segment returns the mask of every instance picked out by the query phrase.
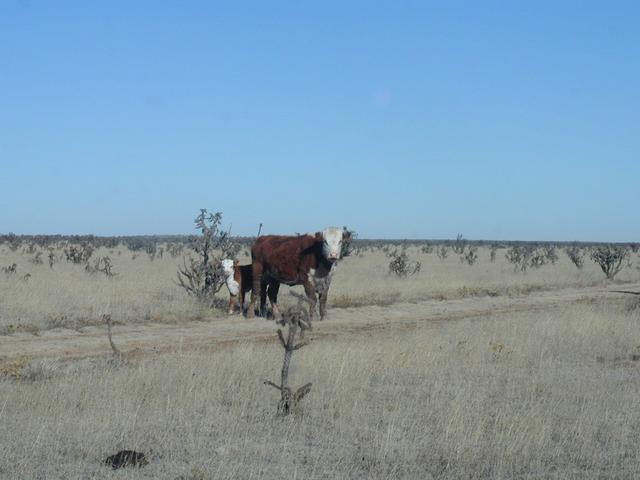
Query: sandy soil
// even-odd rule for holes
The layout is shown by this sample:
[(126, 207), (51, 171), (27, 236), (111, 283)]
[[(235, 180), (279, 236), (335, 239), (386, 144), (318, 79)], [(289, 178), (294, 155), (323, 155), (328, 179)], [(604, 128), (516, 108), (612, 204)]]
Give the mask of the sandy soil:
[[(414, 328), (422, 322), (450, 321), (502, 313), (556, 308), (571, 303), (586, 303), (623, 296), (640, 291), (640, 283), (621, 286), (575, 288), (533, 293), (525, 296), (509, 297), (476, 297), (444, 301), (432, 300), (414, 303), (400, 303), (382, 307), (332, 308), (326, 320), (314, 324), (313, 338), (350, 334), (378, 335), (398, 329), (406, 330)], [(262, 319), (247, 320), (238, 314), (224, 319), (208, 322), (195, 322), (173, 325), (162, 324), (116, 325), (113, 329), (113, 339), (124, 355), (134, 357), (148, 354), (189, 350), (214, 350), (238, 343), (272, 341), (276, 328), (275, 322)], [(105, 327), (86, 327), (79, 330), (57, 329), (43, 331), (37, 334), (17, 333), (0, 337), (0, 369), (35, 359), (52, 358), (66, 360), (106, 355), (111, 355)]]

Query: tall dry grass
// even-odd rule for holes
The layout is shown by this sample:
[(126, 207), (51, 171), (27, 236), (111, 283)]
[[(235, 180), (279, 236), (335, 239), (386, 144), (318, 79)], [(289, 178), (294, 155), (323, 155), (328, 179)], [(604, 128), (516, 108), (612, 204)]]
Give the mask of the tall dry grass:
[[(303, 414), (282, 418), (275, 415), (278, 393), (262, 385), (262, 380), (278, 374), (282, 351), (276, 340), (270, 345), (246, 345), (212, 354), (177, 354), (155, 357), (118, 367), (103, 361), (71, 364), (50, 363), (30, 365), (21, 381), (0, 380), (0, 478), (152, 478), (185, 479), (302, 478), (388, 479), (405, 478), (505, 478), (638, 478), (640, 474), (640, 369), (634, 355), (639, 352), (638, 311), (614, 303), (602, 305), (577, 305), (552, 312), (494, 316), (468, 321), (426, 323), (409, 332), (388, 331), (382, 336), (327, 338), (313, 342), (294, 361), (291, 383), (313, 381), (313, 390), (303, 401)], [(149, 467), (113, 473), (100, 461), (121, 448), (133, 448), (151, 454)]]

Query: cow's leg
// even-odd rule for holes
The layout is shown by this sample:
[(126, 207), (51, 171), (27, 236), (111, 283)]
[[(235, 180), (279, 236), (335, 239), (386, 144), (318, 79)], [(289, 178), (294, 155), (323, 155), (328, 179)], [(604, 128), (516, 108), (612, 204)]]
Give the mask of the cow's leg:
[(240, 314), (243, 314), (244, 312), (244, 308), (246, 297), (246, 290), (241, 285), (240, 292)]
[(274, 280), (270, 280), (268, 287), (268, 294), (272, 309), (273, 318), (276, 319), (282, 318), (280, 312), (277, 306), (277, 298), (279, 290), (280, 283)]
[(234, 295), (230, 295), (228, 310), (228, 314), (233, 314), (235, 310), (236, 300), (236, 296)]
[(259, 311), (261, 316), (266, 317), (267, 315), (266, 308), (266, 304), (267, 292), (268, 284), (264, 276), (261, 282), (260, 299), (260, 304)]
[(316, 291), (312, 283), (308, 279), (303, 285), (306, 294), (309, 302), (310, 313), (309, 320), (312, 321), (314, 320), (316, 312), (316, 305), (317, 301), (316, 296)]
[(252, 264), (252, 271), (253, 283), (250, 306), (247, 312), (247, 318), (253, 318), (255, 314), (256, 303), (261, 293), (261, 286), (263, 269), (261, 264), (254, 261)]
[(323, 320), (326, 316), (326, 308), (328, 293), (328, 287), (321, 289), (318, 293), (319, 300), (320, 320)]

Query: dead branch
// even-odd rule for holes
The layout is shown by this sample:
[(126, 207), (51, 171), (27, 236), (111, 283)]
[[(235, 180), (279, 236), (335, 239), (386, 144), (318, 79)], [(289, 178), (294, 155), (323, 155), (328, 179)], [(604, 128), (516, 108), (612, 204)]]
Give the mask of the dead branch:
[(107, 326), (107, 334), (109, 343), (112, 350), (115, 358), (119, 361), (123, 360), (123, 355), (120, 350), (116, 346), (112, 337), (112, 320), (110, 314), (103, 314), (102, 318), (103, 322), (105, 322)]
[(282, 329), (278, 329), (277, 336), (281, 345), (285, 351), (281, 371), (281, 380), (280, 385), (265, 379), (264, 384), (272, 387), (280, 391), (281, 395), (281, 399), (277, 408), (279, 414), (283, 415), (287, 415), (294, 411), (297, 405), (311, 390), (312, 383), (308, 383), (298, 389), (294, 393), (288, 383), (289, 377), (289, 370), (292, 358), (293, 352), (300, 349), (308, 344), (308, 341), (297, 342), (297, 337), (302, 338), (304, 331), (311, 328), (308, 311), (303, 306), (302, 300), (307, 300), (306, 297), (296, 296), (299, 300), (298, 305), (290, 308), (285, 312), (280, 321), (281, 325), (286, 326), (287, 330), (286, 339)]

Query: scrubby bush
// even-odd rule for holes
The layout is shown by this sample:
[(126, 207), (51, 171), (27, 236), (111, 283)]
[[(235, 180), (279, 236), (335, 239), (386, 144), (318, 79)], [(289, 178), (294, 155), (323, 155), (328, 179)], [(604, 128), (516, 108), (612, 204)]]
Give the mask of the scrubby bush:
[(598, 264), (609, 280), (613, 279), (627, 264), (630, 265), (629, 259), (630, 257), (629, 250), (625, 247), (617, 245), (607, 245), (593, 248), (590, 256), (593, 261)]
[(224, 273), (220, 262), (226, 258), (234, 258), (240, 249), (240, 245), (232, 240), (229, 234), (221, 229), (222, 213), (218, 212), (214, 214), (210, 213), (205, 209), (201, 209), (200, 213), (194, 221), (197, 228), (202, 234), (193, 238), (192, 247), (198, 257), (194, 258), (184, 259), (183, 266), (177, 271), (178, 284), (190, 295), (195, 296), (212, 304), (213, 296), (222, 286), (224, 282)]
[(462, 234), (458, 234), (456, 240), (454, 241), (452, 245), (453, 252), (460, 255), (464, 253), (465, 248), (468, 242), (464, 239)]
[(434, 248), (432, 245), (428, 244), (424, 245), (421, 248), (422, 253), (426, 254), (430, 254), (432, 253)]
[(586, 252), (585, 250), (576, 245), (572, 245), (566, 249), (566, 253), (571, 261), (578, 269), (582, 269), (584, 265), (584, 259)]
[(421, 263), (417, 261), (414, 262), (410, 261), (408, 256), (405, 250), (402, 250), (399, 254), (396, 250), (388, 254), (391, 259), (389, 266), (389, 273), (401, 277), (405, 277), (408, 275), (413, 275), (419, 272), (421, 268)]
[(94, 251), (94, 248), (92, 244), (87, 242), (85, 242), (79, 245), (70, 245), (64, 249), (64, 253), (67, 261), (76, 264), (87, 263), (91, 257)]
[(465, 262), (465, 261), (471, 266), (477, 261), (478, 257), (477, 252), (478, 248), (474, 246), (469, 246), (467, 253), (461, 256), (460, 257), (461, 262)]

